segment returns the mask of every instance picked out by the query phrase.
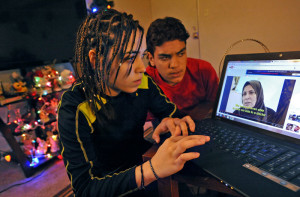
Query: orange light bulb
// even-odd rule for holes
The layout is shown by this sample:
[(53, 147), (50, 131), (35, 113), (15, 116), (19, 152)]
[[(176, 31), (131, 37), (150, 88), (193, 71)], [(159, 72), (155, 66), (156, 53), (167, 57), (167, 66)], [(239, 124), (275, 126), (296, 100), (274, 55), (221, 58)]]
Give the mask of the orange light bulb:
[(6, 161), (9, 162), (11, 161), (11, 155), (6, 155), (5, 158)]

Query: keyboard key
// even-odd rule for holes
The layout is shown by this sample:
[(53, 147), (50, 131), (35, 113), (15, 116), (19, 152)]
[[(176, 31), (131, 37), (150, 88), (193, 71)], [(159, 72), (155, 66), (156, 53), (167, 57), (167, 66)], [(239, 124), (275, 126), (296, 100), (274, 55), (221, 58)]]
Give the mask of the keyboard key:
[(243, 150), (240, 151), (241, 154), (246, 154), (247, 152), (247, 151), (243, 149)]
[(259, 166), (263, 163), (257, 160), (253, 160), (249, 162), (251, 165), (259, 167)]
[(300, 187), (300, 175), (290, 181), (292, 183)]
[(279, 176), (282, 178), (286, 180), (289, 180), (299, 175), (300, 175), (300, 164), (290, 169), (286, 172)]
[(271, 157), (259, 154), (260, 153), (255, 153), (253, 154), (249, 154), (249, 158), (250, 157), (263, 163), (271, 159)]
[(297, 155), (297, 153), (293, 151), (289, 151), (272, 160), (262, 166), (263, 167), (268, 166), (265, 168), (269, 168), (269, 167), (273, 168), (282, 164), (293, 157), (296, 153)]
[(246, 163), (249, 163), (262, 169), (269, 173), (279, 176), (283, 179), (287, 181), (292, 180), (295, 182), (299, 182), (299, 172), (298, 165), (300, 165), (300, 154), (294, 151), (290, 151), (285, 147), (273, 144), (263, 140), (258, 139), (249, 135), (245, 135), (230, 129), (224, 127), (209, 123), (210, 124), (196, 124), (197, 129), (209, 134), (211, 141), (215, 142), (218, 148), (227, 152), (232, 153), (235, 157), (240, 159)]

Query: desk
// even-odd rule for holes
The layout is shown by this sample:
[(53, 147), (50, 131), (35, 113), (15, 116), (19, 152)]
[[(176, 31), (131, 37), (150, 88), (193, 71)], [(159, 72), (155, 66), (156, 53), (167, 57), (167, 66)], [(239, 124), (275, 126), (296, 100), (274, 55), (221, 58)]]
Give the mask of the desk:
[[(160, 197), (179, 197), (178, 182), (180, 182), (206, 188), (212, 190), (223, 193), (229, 194), (235, 196), (241, 197), (241, 195), (226, 186), (218, 180), (208, 174), (201, 169), (196, 166), (194, 166), (191, 162), (187, 162), (184, 168), (179, 172), (169, 177), (158, 180), (158, 192)], [(145, 154), (144, 152), (143, 158), (144, 162), (152, 158), (152, 157), (156, 152), (158, 148), (158, 145), (153, 145)]]

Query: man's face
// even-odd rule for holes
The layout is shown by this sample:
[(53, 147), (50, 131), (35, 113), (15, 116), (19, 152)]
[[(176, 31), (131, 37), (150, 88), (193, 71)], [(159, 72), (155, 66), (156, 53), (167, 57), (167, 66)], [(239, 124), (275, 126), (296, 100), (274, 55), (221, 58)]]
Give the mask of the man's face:
[(149, 61), (151, 65), (156, 67), (160, 75), (164, 81), (170, 85), (175, 85), (179, 83), (183, 78), (186, 70), (187, 58), (186, 49), (186, 45), (184, 41), (176, 40), (172, 41), (168, 41), (164, 43), (160, 46), (156, 46), (154, 52), (154, 57), (152, 54), (148, 53), (149, 57)]

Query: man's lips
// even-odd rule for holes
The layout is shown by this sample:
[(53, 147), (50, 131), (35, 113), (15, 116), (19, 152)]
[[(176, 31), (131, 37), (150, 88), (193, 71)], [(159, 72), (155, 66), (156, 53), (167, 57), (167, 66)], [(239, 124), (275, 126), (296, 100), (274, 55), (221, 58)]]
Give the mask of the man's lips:
[(179, 72), (175, 72), (169, 73), (169, 75), (174, 76), (180, 76), (182, 72), (183, 71), (177, 71)]

